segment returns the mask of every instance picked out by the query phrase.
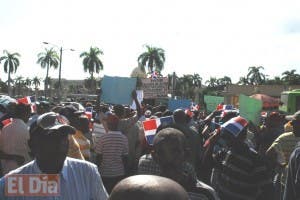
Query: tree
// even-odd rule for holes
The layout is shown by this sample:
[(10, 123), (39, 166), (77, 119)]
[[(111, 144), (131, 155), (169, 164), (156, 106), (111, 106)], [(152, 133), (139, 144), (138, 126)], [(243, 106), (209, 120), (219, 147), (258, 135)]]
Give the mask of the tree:
[(8, 85), (8, 95), (11, 96), (11, 81), (12, 83), (11, 77), (11, 73), (15, 73), (16, 72), (18, 67), (20, 63), (19, 60), (20, 54), (18, 53), (10, 53), (6, 50), (3, 51), (4, 55), (5, 56), (0, 57), (0, 64), (2, 60), (3, 62), (4, 60), (4, 72), (7, 73), (8, 73), (8, 81), (7, 79)]
[[(89, 52), (84, 52), (80, 54), (80, 58), (83, 58), (83, 63), (84, 71), (87, 72), (87, 70), (90, 74), (90, 80), (94, 80), (94, 76), (93, 75), (96, 71), (97, 75), (100, 71), (101, 70), (103, 70), (103, 64), (99, 57), (101, 55), (103, 55), (103, 51), (101, 50), (97, 47), (90, 47), (90, 48)], [(95, 92), (95, 87), (96, 81), (92, 81), (93, 85), (91, 85), (92, 87), (92, 91)]]
[(217, 82), (217, 78), (215, 77), (209, 77), (211, 78), (204, 83), (209, 84), (207, 86), (211, 88), (214, 88), (218, 86)]
[(292, 70), (283, 72), (282, 74), (282, 78), (281, 79), (284, 83), (289, 85), (296, 84), (300, 84), (300, 75), (296, 73), (295, 74), (296, 70), (294, 69)]
[(41, 83), (41, 79), (36, 76), (35, 76), (32, 81), (32, 82), (34, 86), (36, 99), (37, 99), (38, 95), (37, 96), (38, 91), (38, 87), (39, 87)]
[(264, 83), (265, 81), (265, 75), (259, 71), (262, 69), (263, 71), (264, 67), (260, 66), (259, 67), (251, 66), (253, 67), (249, 67), (248, 70), (247, 78), (249, 83), (252, 85), (259, 85)]
[(242, 85), (248, 85), (249, 83), (247, 77), (240, 77), (238, 82), (237, 83), (237, 84)]
[(158, 71), (159, 75), (164, 67), (165, 57), (165, 51), (161, 48), (152, 47), (148, 45), (146, 45), (145, 44), (147, 51), (141, 54), (138, 58), (138, 62), (140, 67), (145, 71), (145, 67), (147, 67), (148, 71), (148, 73), (152, 74), (154, 69), (157, 73)]
[(46, 68), (47, 70), (46, 72), (45, 83), (44, 87), (45, 97), (47, 96), (47, 91), (49, 83), (46, 80), (48, 80), (49, 74), (49, 68), (54, 67), (52, 68), (57, 69), (59, 65), (59, 57), (56, 51), (52, 48), (49, 49), (45, 48), (45, 51), (38, 54), (38, 59), (37, 63), (40, 64), (43, 69)]
[(97, 47), (90, 47), (90, 48), (89, 52), (84, 52), (80, 54), (80, 57), (83, 58), (83, 62), (84, 70), (86, 73), (87, 71), (90, 73), (91, 77), (91, 79), (94, 79), (93, 73), (94, 75), (95, 71), (97, 74), (101, 71), (99, 70), (103, 70), (103, 64), (99, 57), (101, 55), (103, 55), (103, 51), (101, 50)]
[(192, 81), (194, 86), (196, 87), (200, 87), (202, 84), (202, 77), (200, 77), (200, 75), (198, 73), (194, 73), (192, 76)]
[(17, 95), (21, 95), (21, 89), (24, 85), (24, 80), (22, 76), (17, 76), (19, 77), (16, 77), (15, 81), (15, 85), (17, 89)]
[(24, 82), (27, 89), (27, 95), (29, 95), (29, 92), (31, 88), (30, 88), (32, 84), (32, 80), (28, 77), (27, 77)]

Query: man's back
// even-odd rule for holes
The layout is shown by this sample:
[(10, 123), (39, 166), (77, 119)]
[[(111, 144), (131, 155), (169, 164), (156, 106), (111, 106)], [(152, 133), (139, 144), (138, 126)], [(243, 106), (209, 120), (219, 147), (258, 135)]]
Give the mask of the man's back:
[(218, 164), (213, 173), (214, 180), (213, 184), (215, 187), (220, 198), (226, 200), (232, 200), (237, 199), (241, 200), (246, 199), (257, 199), (262, 193), (264, 188), (265, 188), (271, 183), (271, 179), (266, 165), (264, 161), (255, 151), (251, 149), (245, 144), (242, 144), (237, 147), (231, 147), (228, 151), (218, 154), (215, 158)]

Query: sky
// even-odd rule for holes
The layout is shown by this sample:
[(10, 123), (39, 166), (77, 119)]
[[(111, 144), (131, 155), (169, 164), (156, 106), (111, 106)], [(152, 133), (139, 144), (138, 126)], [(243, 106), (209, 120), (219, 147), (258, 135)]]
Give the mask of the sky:
[[(300, 74), (300, 1), (294, 0), (200, 0), (83, 0), (0, 0), (0, 57), (4, 49), (21, 54), (19, 67), (13, 78), (20, 76), (31, 78), (35, 76), (44, 78), (47, 71), (36, 64), (38, 54), (46, 48), (54, 47), (58, 50), (63, 46), (62, 63), (62, 78), (71, 79), (84, 79), (90, 76), (83, 71), (82, 59), (78, 56), (84, 51), (88, 51), (91, 46), (100, 48), (104, 53), (100, 58), (104, 65), (104, 70), (95, 77), (106, 75), (127, 77), (137, 65), (137, 57), (145, 51), (145, 44), (164, 49), (166, 57), (165, 67), (161, 74), (166, 75), (175, 71), (178, 75), (198, 73), (203, 79), (203, 83), (211, 77), (221, 78), (228, 75), (236, 83), (241, 76), (246, 76), (249, 66), (263, 66), (265, 70), (261, 71), (270, 78), (281, 75), (283, 71), (295, 69)], [(1, 63), (0, 72), (1, 80), (7, 80), (7, 75), (3, 71), (3, 66)], [(50, 70), (49, 77), (58, 78), (58, 70)], [(51, 43), (46, 46), (43, 42)]]

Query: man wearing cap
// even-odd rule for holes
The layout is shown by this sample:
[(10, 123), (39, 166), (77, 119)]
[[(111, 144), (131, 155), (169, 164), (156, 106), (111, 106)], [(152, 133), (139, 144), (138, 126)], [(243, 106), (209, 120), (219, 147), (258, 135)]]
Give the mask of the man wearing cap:
[(272, 164), (274, 164), (274, 168), (278, 167), (282, 169), (282, 178), (281, 180), (282, 184), (286, 184), (285, 183), (287, 172), (289, 158), (296, 146), (299, 146), (300, 138), (300, 134), (299, 127), (296, 122), (299, 122), (300, 118), (300, 111), (298, 111), (293, 115), (286, 116), (286, 120), (292, 121), (291, 123), (294, 131), (281, 134), (272, 144), (269, 148), (266, 153), (267, 157), (272, 161)]
[[(271, 186), (271, 176), (269, 175), (267, 165), (261, 156), (255, 151), (248, 146), (245, 142), (247, 131), (248, 122), (242, 117), (238, 116), (238, 117), (233, 118), (222, 125), (211, 137), (204, 155), (204, 162), (213, 162), (212, 185), (216, 190), (221, 200), (266, 199), (272, 199), (270, 190)], [(213, 155), (213, 149), (216, 142), (221, 138), (227, 142), (227, 147)]]
[[(37, 120), (30, 126), (30, 138), (28, 143), (35, 158), (36, 159), (17, 169), (12, 171), (5, 177), (0, 180), (0, 199), (12, 199), (4, 193), (4, 189), (10, 183), (6, 183), (10, 175), (11, 176), (25, 174), (33, 175), (42, 174), (48, 175), (49, 178), (51, 174), (57, 174), (59, 181), (58, 188), (59, 186), (59, 192), (58, 196), (51, 196), (35, 197), (38, 199), (70, 199), (74, 200), (91, 199), (97, 200), (107, 199), (108, 195), (103, 185), (102, 180), (98, 171), (97, 166), (89, 162), (67, 157), (68, 147), (69, 143), (67, 135), (75, 133), (75, 128), (63, 123), (61, 116), (53, 112), (49, 112), (39, 116)], [(22, 196), (13, 197), (13, 199), (35, 199), (29, 193), (26, 197)]]

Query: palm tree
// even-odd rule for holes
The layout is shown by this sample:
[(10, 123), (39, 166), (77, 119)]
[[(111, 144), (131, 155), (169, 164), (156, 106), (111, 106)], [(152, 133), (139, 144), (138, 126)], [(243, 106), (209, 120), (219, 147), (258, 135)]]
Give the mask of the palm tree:
[(32, 84), (32, 80), (28, 77), (27, 77), (24, 82), (27, 89), (27, 95), (29, 95), (30, 88)]
[(245, 77), (240, 77), (238, 82), (237, 83), (237, 84), (242, 85), (248, 85), (249, 83), (247, 78)]
[(283, 72), (282, 75), (282, 76), (281, 80), (285, 83), (289, 85), (294, 84), (299, 84), (300, 82), (300, 75), (296, 73), (295, 74), (296, 70), (294, 69), (292, 70)]
[(196, 87), (200, 87), (202, 84), (202, 77), (199, 77), (201, 76), (197, 73), (194, 73), (191, 78), (192, 78), (193, 85)]
[(47, 82), (46, 81), (47, 79), (48, 81), (49, 72), (49, 68), (54, 67), (52, 68), (57, 69), (59, 65), (59, 57), (56, 51), (52, 48), (49, 49), (45, 48), (45, 51), (38, 54), (38, 59), (37, 63), (40, 64), (43, 69), (46, 68), (47, 70), (46, 72), (45, 83), (44, 87), (45, 97), (47, 96), (47, 91), (49, 83)]
[(11, 77), (11, 73), (15, 73), (16, 72), (18, 67), (20, 63), (18, 57), (20, 57), (20, 54), (18, 53), (10, 53), (6, 50), (3, 51), (4, 55), (5, 56), (0, 57), (0, 64), (4, 59), (4, 72), (7, 73), (8, 73), (8, 78), (7, 83), (8, 81), (8, 95), (11, 96), (11, 81), (12, 83)]
[(154, 69), (157, 73), (158, 71), (159, 75), (164, 67), (165, 57), (165, 51), (161, 48), (152, 47), (148, 45), (146, 45), (145, 44), (147, 51), (141, 54), (138, 58), (138, 62), (140, 67), (145, 71), (145, 67), (147, 67), (148, 71), (148, 73), (152, 74)]
[(36, 99), (37, 99), (37, 97), (38, 87), (39, 87), (41, 83), (41, 79), (36, 76), (35, 76), (32, 81), (32, 82), (34, 86)]
[(15, 81), (15, 85), (17, 89), (17, 95), (21, 95), (21, 88), (22, 88), (24, 84), (24, 80), (22, 76), (17, 76), (19, 77), (16, 77)]
[(214, 88), (218, 86), (217, 82), (217, 78), (215, 77), (209, 77), (211, 78), (204, 83), (209, 84), (207, 86), (211, 88)]
[(103, 70), (103, 64), (99, 57), (101, 55), (103, 55), (103, 51), (101, 50), (97, 47), (90, 47), (90, 48), (89, 52), (84, 52), (80, 54), (81, 59), (83, 56), (83, 61), (84, 71), (87, 72), (87, 71), (90, 73), (91, 77), (91, 79), (95, 79), (94, 78), (93, 74), (96, 72), (97, 74), (101, 71), (99, 70)]
[(264, 67), (260, 66), (257, 67), (253, 66), (251, 67), (249, 67), (248, 70), (247, 79), (248, 79), (250, 84), (255, 85), (259, 85), (265, 82), (266, 76), (262, 73), (260, 72), (261, 68), (263, 71)]

